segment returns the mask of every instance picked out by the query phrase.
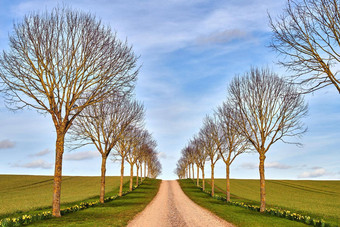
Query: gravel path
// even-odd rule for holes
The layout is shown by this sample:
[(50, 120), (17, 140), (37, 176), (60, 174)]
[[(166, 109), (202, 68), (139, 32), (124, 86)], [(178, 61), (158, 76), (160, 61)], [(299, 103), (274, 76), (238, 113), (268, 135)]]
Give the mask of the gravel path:
[(191, 201), (184, 193), (180, 187), (177, 181), (164, 181), (163, 179), (158, 193), (151, 203), (129, 223), (128, 227), (160, 227), (162, 226), (167, 227), (174, 226), (178, 227), (191, 226), (212, 226), (216, 227), (221, 226), (233, 226), (233, 225), (220, 218)]

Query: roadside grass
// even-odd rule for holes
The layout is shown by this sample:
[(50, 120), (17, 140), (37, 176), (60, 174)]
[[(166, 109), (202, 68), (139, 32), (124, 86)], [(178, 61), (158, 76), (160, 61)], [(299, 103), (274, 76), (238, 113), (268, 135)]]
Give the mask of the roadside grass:
[[(46, 210), (50, 210), (52, 204), (53, 182), (53, 176), (37, 176), (15, 175), (0, 175), (0, 219), (7, 217), (14, 217), (18, 215), (22, 215), (23, 213), (32, 214)], [(99, 199), (100, 185), (100, 177), (63, 176), (61, 202), (61, 208), (65, 208), (77, 204), (81, 201), (94, 201)], [(120, 177), (113, 176), (115, 177), (108, 176), (106, 179), (106, 196), (112, 196), (118, 194)], [(129, 177), (124, 177), (124, 184), (128, 185)]]
[[(213, 198), (203, 192), (193, 184), (192, 180), (188, 179), (184, 180), (179, 180), (182, 189), (189, 198), (199, 205), (209, 210), (214, 213), (218, 216), (237, 226), (244, 227), (263, 227), (270, 227), (274, 226), (278, 227), (289, 226), (306, 226), (308, 225), (298, 222), (292, 221), (287, 219), (281, 218), (267, 214), (264, 214), (236, 206), (228, 205), (224, 202)], [(210, 187), (207, 187), (206, 190), (210, 190)], [(206, 186), (209, 186), (207, 183)]]
[[(268, 208), (280, 208), (304, 215), (310, 216), (317, 219), (322, 219), (333, 225), (340, 225), (340, 181), (321, 181), (299, 180), (266, 180), (266, 204)], [(260, 205), (260, 185), (259, 180), (253, 180), (231, 179), (231, 200), (235, 202), (243, 202), (252, 205)], [(226, 179), (215, 179), (215, 189), (217, 186), (217, 195), (224, 195), (226, 184)], [(212, 191), (209, 183), (208, 182), (206, 189), (207, 190)]]
[[(153, 179), (148, 178), (135, 190), (122, 197), (118, 197), (117, 199), (107, 203), (99, 205), (95, 207), (64, 215), (60, 218), (54, 218), (46, 220), (39, 221), (34, 223), (34, 226), (79, 226), (77, 225), (86, 226), (126, 226), (129, 221), (133, 219), (135, 215), (142, 211), (154, 197), (157, 193), (161, 182), (161, 180)], [(124, 184), (127, 186), (129, 184)]]

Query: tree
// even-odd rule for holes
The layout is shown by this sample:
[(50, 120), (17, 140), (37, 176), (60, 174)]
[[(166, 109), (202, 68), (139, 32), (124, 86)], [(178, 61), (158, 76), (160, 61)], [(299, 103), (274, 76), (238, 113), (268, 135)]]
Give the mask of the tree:
[(124, 171), (124, 166), (125, 158), (132, 148), (132, 140), (134, 136), (134, 132), (135, 128), (136, 127), (130, 126), (124, 132), (121, 139), (117, 141), (115, 149), (117, 152), (117, 153), (112, 155), (116, 156), (120, 156), (121, 160), (120, 182), (119, 195), (120, 196), (122, 196), (123, 185)]
[[(141, 156), (141, 149), (146, 139), (149, 135), (147, 131), (139, 128), (135, 127), (132, 132), (129, 142), (131, 143), (131, 147), (128, 151), (126, 155), (125, 159), (130, 165), (130, 185), (129, 189), (132, 190), (133, 186), (133, 175), (134, 177), (133, 171), (133, 167)], [(137, 170), (137, 178), (138, 176), (138, 168)]]
[(19, 109), (27, 106), (51, 115), (56, 131), (56, 151), (54, 181), (53, 203), (52, 210), (53, 216), (60, 217), (60, 203), (62, 164), (65, 136), (73, 122), (82, 111), (86, 107), (102, 101), (112, 94), (124, 91), (129, 92), (134, 86), (138, 71), (135, 67), (137, 59), (131, 49), (126, 42), (122, 42), (112, 33), (110, 28), (103, 26), (93, 15), (62, 8), (54, 8), (52, 12), (34, 13), (24, 17), (23, 22), (14, 24), (14, 32), (9, 38), (10, 46), (8, 51), (4, 51), (0, 59), (0, 76), (4, 84), (4, 88), (6, 103), (11, 105), (13, 109)]
[(230, 107), (235, 111), (235, 115), (231, 115), (233, 120), (237, 126), (238, 133), (245, 137), (252, 145), (259, 155), (260, 191), (261, 202), (260, 211), (265, 212), (265, 184), (264, 165), (266, 154), (271, 146), (276, 142), (280, 140), (286, 142), (285, 138), (291, 137), (300, 136), (306, 131), (300, 119), (306, 115), (308, 109), (301, 94), (299, 93), (294, 85), (288, 83), (276, 74), (266, 69), (255, 69), (253, 68), (242, 77), (236, 76), (231, 83), (228, 90)]
[(142, 122), (144, 115), (143, 105), (135, 101), (130, 101), (129, 97), (116, 95), (112, 95), (102, 102), (89, 106), (83, 110), (82, 114), (74, 121), (71, 129), (72, 140), (80, 141), (77, 146), (83, 146), (87, 144), (94, 144), (100, 153), (102, 158), (101, 171), (101, 179), (100, 202), (104, 204), (105, 188), (106, 161), (111, 151), (119, 140), (120, 140), (129, 126), (136, 126)]
[(230, 202), (230, 166), (237, 156), (243, 153), (248, 149), (249, 145), (247, 138), (237, 132), (237, 126), (233, 120), (236, 117), (232, 117), (235, 113), (228, 103), (224, 102), (217, 110), (216, 113), (218, 117), (220, 126), (223, 134), (221, 137), (216, 136), (217, 142), (220, 142), (219, 148), (219, 152), (222, 158), (222, 159), (226, 166), (226, 193), (227, 201)]
[(211, 162), (211, 195), (214, 196), (214, 170), (216, 162), (221, 158), (220, 155), (219, 150), (221, 145), (220, 141), (221, 137), (221, 131), (219, 126), (216, 121), (217, 120), (212, 118), (208, 116), (204, 119), (204, 124), (202, 129), (200, 131), (200, 135), (204, 151), (209, 158)]
[[(201, 170), (202, 174), (202, 187), (204, 191), (205, 189), (205, 173), (204, 169), (205, 167), (205, 163), (207, 159), (208, 155), (205, 151), (203, 147), (203, 143), (202, 138), (201, 136), (194, 136), (193, 140), (191, 142), (196, 154), (196, 158), (198, 165)], [(199, 174), (198, 170), (197, 173), (198, 174)]]
[(279, 62), (284, 66), (296, 73), (294, 77), (302, 84), (307, 86), (305, 91), (311, 92), (329, 85), (334, 85), (340, 94), (340, 79), (338, 71), (340, 60), (339, 48), (340, 46), (340, 20), (339, 1), (331, 0), (305, 0), (301, 1), (293, 0), (288, 0), (284, 13), (275, 20), (270, 17), (270, 24), (273, 34), (270, 46), (284, 57), (284, 61)]

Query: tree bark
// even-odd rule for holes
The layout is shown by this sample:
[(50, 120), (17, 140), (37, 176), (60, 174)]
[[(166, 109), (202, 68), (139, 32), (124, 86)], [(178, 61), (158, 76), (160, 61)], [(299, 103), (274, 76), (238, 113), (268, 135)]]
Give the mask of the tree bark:
[(260, 163), (259, 167), (260, 179), (260, 200), (261, 198), (260, 212), (264, 212), (265, 210), (265, 195), (266, 197), (265, 188), (265, 183), (264, 166), (264, 162), (266, 157), (265, 154), (261, 153), (260, 154)]
[(194, 181), (194, 163), (192, 163), (192, 178)]
[(124, 171), (124, 157), (125, 159), (124, 155), (122, 158), (121, 165), (121, 170), (120, 183), (119, 196), (122, 196), (123, 185)]
[(130, 191), (132, 191), (133, 183), (133, 164), (130, 164), (130, 188), (129, 186)]
[(136, 181), (136, 186), (138, 186), (139, 182), (139, 166), (140, 165), (136, 164), (136, 178), (137, 176)]
[(104, 203), (105, 191), (105, 181), (106, 167), (106, 163), (107, 157), (104, 153), (104, 155), (102, 155), (102, 159), (101, 172), (101, 181), (100, 198), (100, 203)]
[(57, 130), (56, 151), (55, 163), (54, 182), (53, 198), (52, 209), (52, 215), (55, 217), (61, 217), (60, 210), (60, 197), (61, 193), (62, 173), (62, 161), (64, 149), (64, 143), (65, 133), (61, 132), (61, 130)]
[(144, 160), (144, 180), (146, 176), (146, 162)]
[(205, 189), (205, 182), (204, 171), (204, 167), (200, 170), (202, 170), (202, 187), (204, 191)]
[(189, 178), (191, 178), (191, 172), (190, 163), (188, 166)]
[(142, 162), (140, 165), (140, 173), (141, 183), (143, 179), (142, 176), (142, 171), (143, 173), (142, 168)]
[(211, 195), (214, 196), (214, 164), (211, 164), (211, 189), (212, 187)]
[(226, 194), (227, 202), (230, 202), (230, 177), (229, 179), (230, 173), (230, 165), (227, 164), (226, 167)]
[(197, 186), (199, 186), (199, 166), (197, 165), (196, 164), (197, 168)]

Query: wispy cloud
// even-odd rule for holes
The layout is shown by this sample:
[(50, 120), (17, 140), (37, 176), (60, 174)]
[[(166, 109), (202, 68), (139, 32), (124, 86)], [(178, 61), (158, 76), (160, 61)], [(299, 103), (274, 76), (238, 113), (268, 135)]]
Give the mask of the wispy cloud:
[(70, 160), (77, 161), (81, 160), (92, 159), (100, 156), (99, 152), (95, 151), (85, 151), (83, 152), (76, 152), (71, 154), (67, 154), (64, 156), (64, 160)]
[(288, 165), (287, 165), (277, 162), (269, 162), (265, 164), (265, 167), (268, 168), (285, 169), (288, 169), (293, 167)]
[(28, 168), (35, 168), (50, 169), (54, 166), (53, 165), (52, 163), (49, 163), (43, 160), (39, 159), (40, 160), (34, 160), (34, 161), (22, 164), (18, 164), (18, 163), (12, 165), (13, 167)]
[[(269, 163), (265, 163), (265, 168), (269, 168), (282, 169), (288, 169), (293, 167), (288, 165), (287, 165), (277, 162), (267, 162)], [(252, 163), (245, 163), (241, 164), (242, 169), (243, 168), (250, 169), (258, 169), (259, 165), (260, 164)]]
[(248, 36), (249, 38), (249, 34), (245, 31), (239, 29), (235, 29), (229, 30), (228, 29), (221, 32), (214, 32), (208, 35), (201, 36), (197, 38), (197, 43), (200, 44), (208, 45), (215, 44), (223, 44), (228, 43), (234, 40), (238, 39), (242, 39), (247, 37)]
[(311, 171), (305, 171), (298, 175), (298, 178), (314, 178), (323, 176), (327, 175), (327, 173), (325, 169), (320, 167), (315, 167), (317, 168), (313, 168), (315, 169)]
[(4, 140), (0, 141), (0, 149), (4, 149), (13, 148), (15, 145), (15, 143), (9, 140)]
[(43, 156), (50, 153), (51, 151), (49, 149), (45, 149), (32, 155), (30, 156)]

